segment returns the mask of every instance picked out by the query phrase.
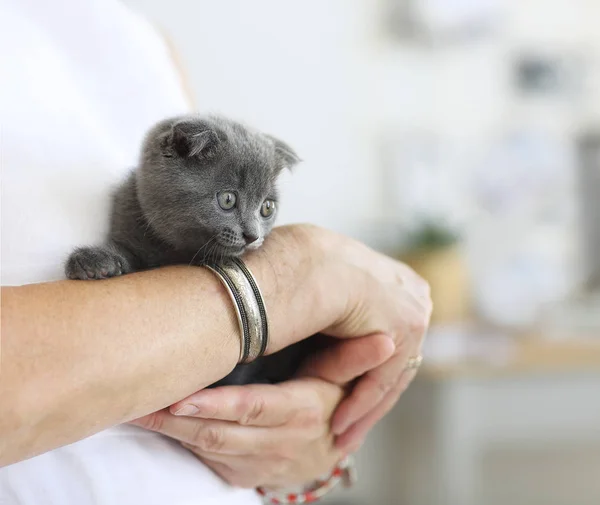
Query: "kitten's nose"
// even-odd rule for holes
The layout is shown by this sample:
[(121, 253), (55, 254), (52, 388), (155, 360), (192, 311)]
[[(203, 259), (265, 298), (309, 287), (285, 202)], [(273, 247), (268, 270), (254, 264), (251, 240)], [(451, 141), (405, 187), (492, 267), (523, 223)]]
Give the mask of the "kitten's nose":
[(251, 244), (259, 239), (258, 235), (251, 233), (243, 233), (243, 236), (247, 245)]

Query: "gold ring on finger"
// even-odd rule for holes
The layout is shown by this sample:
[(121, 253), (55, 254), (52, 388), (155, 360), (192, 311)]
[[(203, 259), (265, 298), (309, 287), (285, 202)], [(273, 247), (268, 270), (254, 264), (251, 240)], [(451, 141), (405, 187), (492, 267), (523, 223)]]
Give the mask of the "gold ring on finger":
[(405, 369), (418, 369), (421, 365), (423, 361), (423, 357), (422, 355), (418, 355), (409, 358), (405, 367)]

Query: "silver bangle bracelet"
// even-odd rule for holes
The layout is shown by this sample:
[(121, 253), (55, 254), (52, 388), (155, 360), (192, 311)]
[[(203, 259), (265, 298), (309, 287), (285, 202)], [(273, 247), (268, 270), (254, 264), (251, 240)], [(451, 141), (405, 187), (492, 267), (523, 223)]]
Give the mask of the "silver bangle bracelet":
[(226, 289), (234, 304), (240, 328), (241, 340), (239, 364), (248, 363), (253, 361), (264, 354), (268, 344), (268, 323), (266, 310), (261, 292), (252, 274), (243, 261), (237, 258), (229, 258), (217, 263), (208, 263), (203, 265), (215, 273)]

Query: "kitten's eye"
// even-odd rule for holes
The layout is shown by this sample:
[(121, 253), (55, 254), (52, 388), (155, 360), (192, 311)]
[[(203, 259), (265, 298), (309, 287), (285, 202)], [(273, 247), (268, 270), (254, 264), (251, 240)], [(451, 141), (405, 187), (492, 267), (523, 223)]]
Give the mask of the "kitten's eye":
[(228, 191), (224, 191), (217, 194), (217, 197), (219, 205), (223, 210), (230, 210), (234, 208), (236, 204), (237, 199), (235, 194)]
[(263, 217), (269, 217), (274, 213), (276, 205), (274, 200), (266, 199), (263, 203), (261, 207), (261, 211), (260, 212)]

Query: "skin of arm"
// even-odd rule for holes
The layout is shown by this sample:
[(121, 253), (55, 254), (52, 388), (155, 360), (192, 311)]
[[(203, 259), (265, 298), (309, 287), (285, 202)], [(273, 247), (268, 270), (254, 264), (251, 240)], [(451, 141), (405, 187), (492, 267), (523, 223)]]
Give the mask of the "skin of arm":
[(134, 418), (140, 413), (163, 407), (186, 392), (202, 388), (225, 375), (234, 367), (239, 350), (237, 323), (226, 294), (209, 272), (199, 268), (176, 267), (126, 276), (105, 282), (87, 282), (67, 281), (2, 288), (2, 336), (3, 358), (0, 388), (0, 464), (8, 464), (75, 441), (106, 428)]
[[(163, 408), (227, 375), (236, 365), (240, 347), (239, 329), (232, 303), (217, 278), (206, 269), (195, 267), (170, 267), (123, 276), (105, 281), (62, 281), (14, 287), (2, 287), (2, 367), (0, 385), (0, 465), (11, 463), (78, 440), (102, 430)], [(321, 308), (325, 306), (339, 312), (335, 304), (321, 300), (319, 282), (306, 284), (313, 270), (310, 247), (298, 247), (297, 236), (301, 227), (287, 227), (275, 232), (268, 252), (257, 251), (246, 260), (259, 282), (267, 305), (272, 336), (268, 352), (273, 352), (306, 337), (331, 321), (333, 312)], [(287, 312), (290, 306), (294, 307), (294, 317)], [(322, 317), (307, 317), (317, 311)]]

